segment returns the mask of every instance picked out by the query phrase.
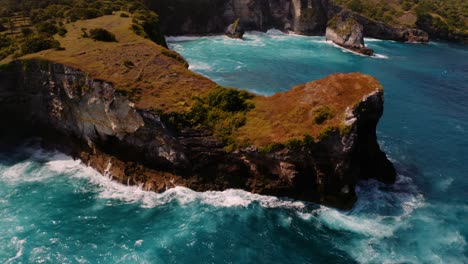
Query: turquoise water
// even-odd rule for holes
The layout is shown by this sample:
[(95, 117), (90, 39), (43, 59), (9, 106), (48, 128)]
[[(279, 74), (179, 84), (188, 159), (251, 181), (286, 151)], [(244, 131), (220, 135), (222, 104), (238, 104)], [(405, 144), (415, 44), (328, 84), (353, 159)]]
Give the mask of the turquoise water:
[(322, 77), (335, 72), (362, 72), (375, 75), (385, 87), (385, 112), (378, 129), (379, 141), (397, 167), (399, 174), (397, 184), (386, 186), (374, 181), (362, 182), (358, 188), (358, 202), (352, 211), (340, 211), (312, 204), (251, 194), (240, 190), (199, 193), (180, 187), (158, 194), (141, 191), (138, 187), (129, 187), (112, 182), (106, 177), (60, 153), (41, 151), (33, 140), (18, 149), (0, 151), (0, 263), (242, 263), (467, 263), (468, 207), (468, 46), (443, 43), (424, 45), (371, 40), (368, 44), (380, 55), (376, 58), (368, 58), (343, 51), (325, 42), (319, 37), (304, 37), (270, 32), (266, 34), (249, 33), (245, 42), (219, 37), (193, 38), (171, 38), (170, 46), (185, 56), (194, 70), (211, 78), (224, 85), (239, 87), (263, 94), (286, 90), (294, 85)]

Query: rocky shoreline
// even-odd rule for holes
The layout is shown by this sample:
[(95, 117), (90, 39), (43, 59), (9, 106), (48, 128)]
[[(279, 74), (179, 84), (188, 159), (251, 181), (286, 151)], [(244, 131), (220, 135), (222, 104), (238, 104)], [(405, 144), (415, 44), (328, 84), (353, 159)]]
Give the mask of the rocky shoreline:
[(0, 117), (9, 124), (3, 132), (27, 131), (29, 136), (41, 136), (46, 145), (53, 146), (80, 159), (100, 172), (109, 174), (116, 180), (125, 184), (141, 185), (143, 189), (160, 192), (175, 186), (185, 186), (197, 191), (218, 190), (237, 188), (261, 194), (282, 196), (320, 203), (344, 209), (350, 209), (356, 199), (354, 188), (358, 180), (372, 178), (391, 183), (395, 180), (395, 170), (377, 144), (375, 130), (383, 109), (383, 90), (376, 80), (369, 76), (358, 74), (339, 74), (292, 89), (290, 94), (302, 98), (322, 87), (327, 94), (345, 94), (354, 88), (366, 91), (359, 102), (348, 107), (345, 114), (344, 128), (331, 128), (316, 139), (309, 137), (286, 144), (277, 144), (267, 149), (252, 145), (229, 152), (211, 131), (201, 128), (186, 126), (180, 129), (173, 129), (159, 114), (149, 110), (136, 107), (126, 96), (119, 93), (111, 83), (91, 78), (85, 72), (60, 64), (37, 60), (15, 61), (0, 71)]
[[(291, 31), (297, 34), (306, 35), (323, 35), (341, 47), (366, 55), (372, 55), (373, 51), (365, 47), (364, 37), (405, 42), (413, 42), (424, 43), (429, 41), (428, 34), (422, 30), (402, 27), (393, 27), (381, 22), (372, 20), (336, 5), (331, 4), (326, 0), (311, 0), (307, 1), (293, 0), (266, 1), (254, 0), (228, 0), (195, 2), (197, 1), (177, 1), (179, 2), (161, 1), (149, 3), (150, 7), (160, 14), (162, 31), (167, 35), (173, 36), (180, 35), (204, 35), (223, 34), (234, 21), (244, 30), (249, 31), (253, 30), (265, 32), (273, 28), (286, 32)], [(350, 19), (354, 21), (355, 26), (350, 28), (342, 27), (337, 31), (330, 27), (337, 19), (345, 21)], [(200, 10), (200, 12), (193, 13), (189, 10)], [(348, 38), (353, 39), (348, 42)]]

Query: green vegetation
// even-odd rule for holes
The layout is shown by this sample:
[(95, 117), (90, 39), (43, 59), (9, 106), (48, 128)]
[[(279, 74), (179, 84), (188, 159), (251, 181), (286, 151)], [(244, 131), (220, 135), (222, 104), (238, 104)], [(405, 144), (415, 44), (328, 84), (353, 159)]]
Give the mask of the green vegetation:
[(311, 134), (305, 133), (302, 139), (295, 138), (288, 140), (285, 144), (277, 143), (272, 143), (260, 149), (261, 152), (266, 153), (270, 153), (281, 150), (285, 148), (292, 149), (290, 150), (295, 150), (303, 148), (312, 146), (315, 142), (314, 138), (310, 135)]
[(430, 17), (434, 27), (441, 30), (447, 30), (448, 32), (460, 34), (468, 34), (468, 28), (467, 24), (468, 18), (468, 1), (452, 0), (400, 0), (396, 1), (386, 0), (376, 2), (372, 0), (333, 0), (334, 3), (342, 6), (375, 20), (395, 25), (403, 25), (415, 27), (422, 23), (417, 21), (422, 21), (426, 20)]
[(94, 28), (89, 31), (89, 37), (97, 41), (110, 42), (117, 42), (115, 35), (107, 30), (102, 28)]
[(161, 53), (166, 56), (172, 58), (173, 58), (182, 63), (187, 67), (189, 66), (188, 62), (179, 54), (178, 53), (171, 50), (162, 50)]
[(34, 53), (40, 51), (53, 48), (58, 48), (60, 47), (60, 43), (54, 39), (40, 36), (38, 36), (31, 38), (27, 38), (24, 42), (21, 47), (21, 52), (24, 54)]
[(126, 96), (129, 100), (133, 102), (137, 102), (141, 99), (142, 89), (138, 88), (134, 88), (130, 89), (122, 90), (124, 89), (119, 89), (116, 91), (122, 95)]
[(128, 68), (134, 68), (135, 66), (135, 65), (132, 61), (128, 60), (124, 60), (126, 61), (123, 61), (123, 65)]
[(237, 29), (240, 21), (240, 18), (238, 18), (234, 21), (233, 26), (233, 32), (236, 32)]
[[(135, 25), (140, 27), (140, 35), (144, 36), (161, 45), (166, 46), (164, 38), (162, 34), (159, 30), (159, 19), (157, 15), (151, 11), (139, 0), (120, 0), (116, 1), (98, 0), (83, 1), (79, 0), (24, 0), (20, 1), (8, 0), (0, 0), (0, 37), (7, 36), (11, 40), (9, 45), (0, 48), (0, 60), (11, 55), (17, 57), (27, 54), (24, 52), (31, 52), (40, 47), (47, 47), (52, 45), (44, 45), (54, 34), (64, 37), (67, 33), (64, 24), (79, 20), (96, 18), (105, 15), (110, 15), (118, 11), (124, 11), (120, 16), (127, 17), (133, 16)], [(107, 41), (109, 36), (102, 35), (102, 32), (97, 32), (97, 39)], [(32, 42), (36, 48), (29, 48)], [(37, 42), (40, 38), (42, 40), (40, 44)]]
[(327, 126), (320, 132), (318, 136), (317, 136), (319, 140), (323, 140), (327, 138), (333, 133), (339, 129), (333, 126)]
[(333, 114), (331, 109), (327, 106), (321, 106), (313, 111), (314, 119), (315, 123), (318, 124), (322, 124), (326, 121), (333, 118), (334, 115)]
[(255, 107), (250, 101), (254, 96), (247, 92), (235, 89), (222, 87), (217, 86), (208, 96), (202, 98), (198, 97), (194, 98), (195, 103), (189, 112), (181, 113), (173, 113), (165, 114), (163, 111), (155, 109), (155, 113), (159, 115), (166, 123), (171, 125), (173, 129), (179, 130), (187, 126), (194, 127), (205, 128), (211, 130), (216, 137), (225, 145), (227, 151), (232, 151), (238, 148), (241, 143), (236, 141), (233, 135), (237, 129), (243, 126), (246, 121), (246, 114)]

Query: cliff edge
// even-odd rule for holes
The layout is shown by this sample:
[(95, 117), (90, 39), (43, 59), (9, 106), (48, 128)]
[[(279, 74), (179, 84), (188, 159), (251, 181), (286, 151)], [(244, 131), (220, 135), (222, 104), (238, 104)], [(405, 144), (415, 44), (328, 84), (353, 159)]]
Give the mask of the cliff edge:
[[(125, 184), (141, 185), (144, 190), (162, 191), (175, 186), (185, 186), (198, 191), (238, 188), (256, 193), (283, 196), (326, 204), (340, 208), (350, 208), (356, 199), (354, 188), (359, 179), (374, 178), (390, 183), (395, 180), (395, 170), (378, 145), (375, 132), (378, 121), (383, 112), (383, 89), (374, 78), (361, 74), (336, 74), (269, 97), (256, 96), (247, 92), (218, 86), (213, 82), (188, 70), (186, 61), (176, 53), (134, 34), (130, 29), (131, 19), (113, 15), (67, 24), (68, 35), (64, 38), (55, 36), (65, 50), (48, 50), (27, 56), (2, 67), (0, 71), (0, 117), (10, 125), (1, 132), (29, 136), (41, 136), (46, 144), (67, 152), (87, 164)], [(96, 44), (92, 39), (81, 39), (81, 28), (91, 28), (95, 23), (115, 34), (117, 42)]]

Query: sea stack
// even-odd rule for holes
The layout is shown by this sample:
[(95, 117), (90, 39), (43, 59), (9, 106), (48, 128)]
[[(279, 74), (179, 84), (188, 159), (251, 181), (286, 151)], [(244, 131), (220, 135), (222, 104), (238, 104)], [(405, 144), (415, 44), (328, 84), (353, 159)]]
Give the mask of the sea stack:
[(355, 18), (352, 13), (348, 12), (341, 12), (329, 20), (326, 30), (326, 39), (344, 48), (364, 55), (371, 56), (375, 53), (372, 49), (366, 47), (364, 43), (364, 27)]
[(240, 19), (237, 19), (236, 21), (228, 26), (225, 32), (226, 36), (237, 39), (243, 39), (243, 36), (245, 32), (240, 24), (239, 25)]

